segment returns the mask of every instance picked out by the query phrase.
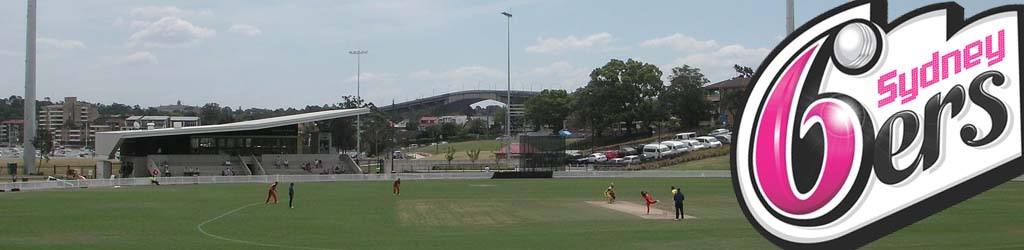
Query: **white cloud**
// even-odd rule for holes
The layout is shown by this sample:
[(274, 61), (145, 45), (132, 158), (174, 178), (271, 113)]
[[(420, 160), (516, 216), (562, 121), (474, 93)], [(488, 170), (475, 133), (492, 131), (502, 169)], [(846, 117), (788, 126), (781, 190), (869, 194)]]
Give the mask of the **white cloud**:
[(581, 86), (585, 86), (589, 79), (590, 69), (583, 67), (576, 67), (567, 62), (559, 61), (551, 64), (534, 68), (516, 76), (522, 81), (537, 85), (536, 88), (561, 89), (572, 91)]
[(134, 8), (130, 11), (130, 15), (134, 17), (145, 18), (157, 18), (171, 16), (193, 16), (206, 15), (204, 16), (212, 15), (212, 12), (208, 10), (195, 11), (189, 10), (184, 10), (174, 6), (145, 6), (141, 7)]
[(216, 35), (216, 31), (208, 28), (197, 26), (183, 19), (176, 17), (163, 17), (157, 21), (150, 23), (141, 30), (137, 31), (129, 37), (129, 46), (141, 45), (148, 48), (155, 47), (186, 47), (198, 44), (203, 40), (211, 38)]
[(76, 40), (62, 40), (50, 38), (37, 38), (37, 45), (40, 45), (44, 47), (57, 49), (58, 50), (69, 50), (82, 49), (87, 48), (83, 42)]
[[(681, 54), (668, 67), (673, 67), (685, 65), (700, 68), (707, 78), (713, 82), (724, 80), (735, 76), (733, 65), (739, 65), (757, 68), (766, 55), (771, 51), (767, 48), (748, 48), (738, 44), (722, 45), (713, 40), (699, 40), (679, 33), (673, 35), (651, 39), (640, 43), (642, 47), (654, 48), (667, 47)], [(670, 68), (662, 68), (667, 77), (671, 72)]]
[(691, 52), (698, 52), (713, 49), (719, 46), (717, 42), (713, 40), (701, 41), (691, 37), (677, 33), (669, 36), (656, 38), (641, 42), (639, 46), (646, 47), (668, 47), (675, 50)]
[(128, 55), (115, 58), (110, 62), (115, 65), (136, 64), (158, 64), (158, 61), (155, 55), (147, 51), (140, 51)]
[(118, 28), (122, 28), (126, 27), (134, 29), (139, 29), (144, 28), (150, 24), (150, 22), (141, 20), (126, 20), (123, 18), (118, 17), (112, 24), (112, 26)]
[(262, 35), (262, 31), (258, 28), (254, 26), (246, 24), (233, 24), (229, 29), (230, 32), (234, 32), (248, 36), (258, 36)]
[(563, 38), (537, 38), (537, 43), (526, 48), (526, 52), (541, 53), (556, 53), (570, 51), (588, 51), (605, 48), (612, 42), (613, 37), (610, 33), (602, 32), (582, 38), (578, 38), (575, 36), (570, 36)]
[(771, 51), (766, 48), (747, 48), (741, 45), (729, 45), (704, 53), (696, 53), (677, 58), (673, 63), (676, 67), (684, 64), (700, 68), (712, 82), (724, 80), (735, 76), (733, 65), (739, 65), (757, 68), (763, 59)]

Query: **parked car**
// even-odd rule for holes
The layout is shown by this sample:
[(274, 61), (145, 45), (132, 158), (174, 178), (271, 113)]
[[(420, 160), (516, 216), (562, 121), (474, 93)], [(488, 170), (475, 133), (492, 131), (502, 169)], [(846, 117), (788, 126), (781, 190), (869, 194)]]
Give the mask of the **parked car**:
[(694, 132), (687, 132), (683, 133), (680, 133), (675, 135), (672, 140), (675, 141), (691, 140), (696, 138), (697, 136), (698, 135)]
[(572, 163), (577, 164), (586, 164), (590, 163), (590, 161), (588, 157), (584, 157), (582, 158), (574, 159)]
[(619, 150), (620, 155), (626, 156), (637, 155), (638, 153), (637, 149), (636, 149), (632, 147), (624, 147)]
[(709, 136), (701, 136), (703, 137), (698, 137), (696, 140), (707, 145), (708, 148), (717, 148), (722, 146), (722, 143), (717, 140), (716, 138)]
[(637, 155), (630, 155), (623, 158), (625, 163), (640, 163), (641, 161), (641, 157)]
[(707, 145), (699, 141), (694, 139), (695, 140), (685, 140), (684, 142), (688, 143), (691, 147), (691, 151), (697, 151), (707, 149), (708, 147)]
[(720, 129), (716, 129), (710, 132), (709, 135), (712, 136), (723, 134), (726, 134), (731, 132), (727, 129), (721, 128)]
[(643, 148), (643, 155), (642, 155), (644, 159), (659, 159), (668, 153), (670, 150), (668, 146), (661, 144), (646, 144)]
[(624, 160), (624, 158), (614, 158), (610, 160), (609, 161), (609, 162), (614, 163), (625, 163)]
[(620, 158), (624, 156), (625, 155), (620, 155), (617, 151), (613, 150), (610, 150), (603, 153), (608, 159), (616, 158)]
[(587, 160), (588, 158), (588, 162), (593, 163), (599, 162), (603, 162), (607, 161), (608, 158), (603, 154), (601, 153), (595, 153), (588, 155)]
[(731, 144), (731, 133), (727, 134), (715, 135), (714, 137), (723, 144)]
[(678, 154), (687, 153), (691, 151), (689, 144), (685, 144), (681, 142), (677, 141), (664, 141), (660, 143), (667, 146), (672, 150), (670, 154)]

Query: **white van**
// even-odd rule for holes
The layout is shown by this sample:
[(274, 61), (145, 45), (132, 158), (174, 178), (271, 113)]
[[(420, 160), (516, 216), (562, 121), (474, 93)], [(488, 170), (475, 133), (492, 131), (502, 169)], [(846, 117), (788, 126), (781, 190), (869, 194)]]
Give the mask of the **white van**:
[(694, 139), (697, 137), (697, 133), (693, 132), (687, 132), (683, 133), (680, 133), (675, 135), (672, 140), (675, 141), (693, 140)]
[(701, 137), (697, 137), (696, 140), (704, 144), (709, 148), (717, 148), (722, 146), (722, 143), (717, 140), (716, 138), (709, 136), (703, 136)]
[(706, 149), (708, 148), (707, 145), (699, 141), (694, 139), (695, 140), (685, 140), (682, 142), (690, 144), (691, 150), (692, 151), (696, 151)]
[(672, 154), (679, 154), (686, 153), (691, 151), (689, 144), (687, 144), (677, 141), (664, 141), (660, 143), (667, 146), (672, 150)]
[(642, 155), (644, 159), (658, 159), (667, 154), (670, 150), (668, 146), (661, 144), (647, 144), (643, 146), (643, 153)]

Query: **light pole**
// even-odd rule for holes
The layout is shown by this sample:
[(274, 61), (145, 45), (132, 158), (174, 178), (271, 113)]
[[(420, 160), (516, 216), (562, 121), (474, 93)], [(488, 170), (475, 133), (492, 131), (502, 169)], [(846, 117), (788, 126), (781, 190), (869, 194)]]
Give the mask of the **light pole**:
[(35, 172), (35, 149), (33, 143), (36, 133), (36, 83), (35, 79), (36, 73), (36, 10), (37, 4), (36, 0), (27, 0), (27, 20), (25, 74), (24, 118), (23, 133), (23, 166), (25, 175)]
[(511, 94), (510, 71), (510, 29), (511, 19), (512, 15), (507, 12), (500, 13), (507, 18), (507, 85), (507, 92), (506, 115), (506, 137), (508, 141), (508, 146), (506, 154), (506, 157), (509, 161), (511, 158), (511, 146), (512, 142), (511, 131), (512, 124), (511, 123), (511, 109), (512, 105)]
[(795, 28), (795, 21), (794, 15), (795, 17), (794, 11), (795, 13), (794, 4), (794, 0), (786, 0), (786, 27), (787, 35), (793, 32)]
[[(365, 50), (357, 50), (355, 51), (350, 51), (347, 53), (356, 55), (357, 59), (357, 99), (359, 99), (361, 106), (362, 102), (360, 91), (361, 85), (360, 81), (361, 75), (361, 55), (369, 53)], [(356, 123), (357, 131), (356, 137), (357, 141), (356, 154), (356, 158), (358, 159), (360, 153), (361, 147), (360, 149), (361, 143), (361, 116), (357, 114), (357, 125)]]

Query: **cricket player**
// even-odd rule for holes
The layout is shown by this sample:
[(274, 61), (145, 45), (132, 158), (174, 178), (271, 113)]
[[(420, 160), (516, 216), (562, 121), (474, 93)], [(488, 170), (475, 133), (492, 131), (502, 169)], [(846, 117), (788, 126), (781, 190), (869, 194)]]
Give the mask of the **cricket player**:
[(276, 188), (278, 184), (279, 183), (275, 181), (269, 188), (268, 195), (265, 204), (269, 204), (271, 199), (273, 199), (273, 203), (276, 204), (278, 203), (278, 200), (276, 192)]
[(641, 191), (641, 194), (644, 199), (647, 206), (647, 213), (649, 216), (650, 212), (650, 207), (658, 202), (658, 200), (654, 200), (653, 198), (649, 193), (645, 191)]
[(400, 195), (400, 191), (401, 179), (399, 178), (393, 182), (393, 195)]
[(289, 192), (288, 191), (289, 197), (289, 207), (293, 209), (294, 209), (293, 200), (295, 191), (294, 187), (294, 183), (290, 183)]
[(607, 199), (608, 203), (614, 203), (616, 199), (616, 196), (614, 190), (614, 185), (610, 185), (606, 190), (604, 193), (605, 198)]

